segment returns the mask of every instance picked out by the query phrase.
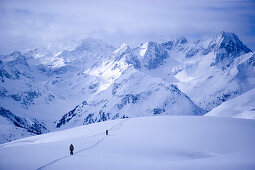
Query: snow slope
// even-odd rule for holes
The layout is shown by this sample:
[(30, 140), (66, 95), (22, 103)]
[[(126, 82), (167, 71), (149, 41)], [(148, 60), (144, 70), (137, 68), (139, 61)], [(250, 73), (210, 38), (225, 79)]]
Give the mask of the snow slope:
[(250, 119), (255, 119), (255, 89), (253, 89), (235, 98), (230, 100), (223, 103), (219, 106), (213, 109), (204, 116), (211, 116), (228, 117), (232, 117)]
[[(0, 169), (16, 170), (17, 169), (70, 169), (117, 170), (121, 169), (154, 170), (163, 170), (167, 169), (184, 170), (188, 169), (205, 170), (241, 170), (239, 169), (252, 170), (255, 168), (255, 150), (254, 146), (255, 138), (255, 120), (208, 117), (192, 117), (181, 116), (177, 117), (161, 116), (133, 118), (102, 122), (74, 128), (62, 131), (45, 134), (22, 139), (8, 143), (0, 145)], [(72, 142), (74, 146), (74, 155), (69, 157), (69, 146)], [(105, 136), (105, 129), (109, 129), (109, 135)]]

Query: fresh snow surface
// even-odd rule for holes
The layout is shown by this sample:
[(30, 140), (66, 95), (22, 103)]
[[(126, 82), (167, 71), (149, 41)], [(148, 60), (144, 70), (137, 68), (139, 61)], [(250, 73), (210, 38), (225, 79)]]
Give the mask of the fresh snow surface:
[[(98, 170), (135, 170), (165, 170), (169, 169), (180, 170), (194, 169), (199, 170), (255, 170), (255, 121), (251, 120), (227, 118), (184, 116), (175, 117), (165, 116), (153, 116), (151, 117), (145, 117), (125, 119), (121, 119), (97, 123), (56, 132), (26, 138), (0, 145), (0, 169), (16, 170), (45, 169), (73, 169), (77, 170), (81, 169)], [(69, 156), (69, 146), (72, 142), (74, 146), (74, 155)], [(105, 135), (105, 129), (109, 129), (109, 136)]]
[(223, 103), (219, 106), (215, 108), (206, 114), (205, 116), (213, 116), (228, 117), (232, 117), (250, 119), (255, 119), (255, 88), (235, 98), (230, 100)]

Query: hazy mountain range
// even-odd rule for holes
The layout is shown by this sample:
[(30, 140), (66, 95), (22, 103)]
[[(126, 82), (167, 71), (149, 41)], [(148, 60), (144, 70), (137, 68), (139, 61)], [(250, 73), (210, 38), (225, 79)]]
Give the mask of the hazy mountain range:
[[(201, 116), (206, 114), (221, 116), (221, 112), (215, 112), (216, 107), (223, 107), (222, 102), (231, 103), (231, 99), (238, 103), (246, 98), (247, 102), (242, 102), (242, 106), (236, 114), (227, 114), (231, 117), (254, 118), (255, 110), (252, 104), (255, 100), (254, 95), (246, 95), (245, 92), (254, 94), (255, 82), (255, 53), (245, 46), (234, 33), (222, 32), (206, 40), (190, 41), (183, 37), (163, 43), (153, 42), (146, 42), (135, 48), (131, 48), (126, 44), (122, 44), (118, 49), (100, 40), (92, 39), (87, 39), (21, 51), (15, 51), (9, 54), (0, 56), (0, 121), (1, 125), (0, 138), (1, 143), (28, 136), (102, 121), (121, 118), (160, 115), (196, 115)], [(213, 109), (214, 113), (209, 112)]]

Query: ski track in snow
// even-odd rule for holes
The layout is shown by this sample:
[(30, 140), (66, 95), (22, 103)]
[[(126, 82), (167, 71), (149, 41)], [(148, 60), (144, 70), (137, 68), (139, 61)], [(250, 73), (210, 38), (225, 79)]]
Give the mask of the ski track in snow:
[[(49, 166), (54, 164), (55, 163), (71, 156), (72, 155), (69, 155), (62, 157), (55, 160), (51, 162), (36, 169), (37, 170), (41, 170)], [(76, 155), (77, 155), (77, 154), (86, 150), (88, 150), (96, 146), (102, 142), (106, 136), (104, 136), (94, 144), (86, 148), (80, 150), (73, 154)], [(110, 128), (109, 131), (115, 132), (121, 128), (123, 124), (128, 120), (126, 119), (121, 121), (119, 121), (121, 122), (116, 125)], [(104, 132), (94, 135), (88, 137), (93, 137), (105, 134), (105, 132)], [(109, 135), (107, 136), (112, 136), (110, 135)]]

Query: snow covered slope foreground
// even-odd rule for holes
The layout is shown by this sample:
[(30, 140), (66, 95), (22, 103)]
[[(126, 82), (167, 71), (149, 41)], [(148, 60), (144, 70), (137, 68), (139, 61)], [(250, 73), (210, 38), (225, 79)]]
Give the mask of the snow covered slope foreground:
[(228, 117), (232, 117), (250, 119), (255, 119), (255, 89), (253, 89), (235, 98), (225, 102), (219, 106), (213, 109), (204, 116), (211, 116)]
[[(154, 170), (163, 170), (167, 169), (184, 170), (190, 169), (203, 170), (241, 170), (253, 170), (255, 167), (255, 121), (251, 120), (226, 118), (182, 116), (177, 117), (161, 116), (155, 116), (151, 117), (146, 117), (122, 119), (97, 123), (78, 127), (62, 131), (35, 136), (0, 145), (0, 169), (6, 169), (11, 170), (22, 169), (26, 170), (35, 169), (70, 169), (117, 170), (121, 169)], [(74, 146), (74, 155), (69, 156), (69, 146), (72, 142)], [(105, 135), (105, 129), (109, 129), (109, 136)]]

